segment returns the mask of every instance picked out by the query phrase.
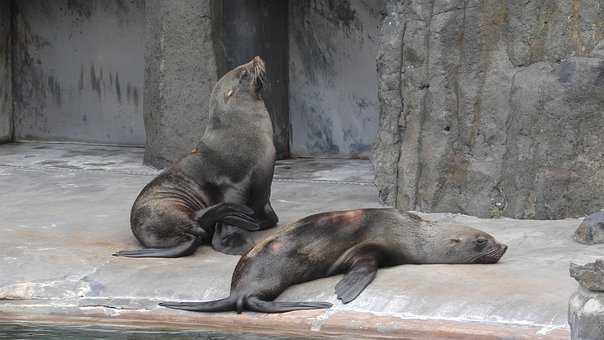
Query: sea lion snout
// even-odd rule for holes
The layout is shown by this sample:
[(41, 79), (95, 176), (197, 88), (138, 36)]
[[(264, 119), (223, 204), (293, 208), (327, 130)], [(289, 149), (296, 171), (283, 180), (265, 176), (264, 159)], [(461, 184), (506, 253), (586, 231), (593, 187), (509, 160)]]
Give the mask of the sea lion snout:
[(255, 64), (260, 64), (263, 69), (264, 67), (264, 62), (261, 58), (260, 56), (256, 56), (250, 61)]
[(485, 254), (480, 257), (476, 263), (489, 264), (493, 264), (497, 263), (506, 252), (508, 248), (508, 246), (504, 244), (500, 243), (495, 243), (495, 246), (488, 250)]
[(264, 61), (259, 56), (255, 56), (249, 63), (245, 65), (245, 69), (250, 76), (250, 84), (251, 88), (253, 88), (256, 93), (258, 92), (263, 88), (266, 69)]

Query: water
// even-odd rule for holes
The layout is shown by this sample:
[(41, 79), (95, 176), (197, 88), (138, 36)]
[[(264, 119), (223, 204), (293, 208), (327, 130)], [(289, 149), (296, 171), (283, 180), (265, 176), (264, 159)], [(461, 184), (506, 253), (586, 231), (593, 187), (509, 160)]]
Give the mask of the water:
[(318, 339), (320, 338), (292, 336), (274, 336), (261, 334), (241, 333), (228, 333), (209, 331), (193, 331), (153, 330), (149, 331), (142, 329), (128, 329), (116, 327), (92, 326), (79, 326), (21, 323), (0, 323), (0, 339), (9, 339), (13, 340), (24, 339), (64, 340), (67, 339), (117, 339), (139, 340), (156, 339), (186, 339), (209, 340), (289, 340), (312, 339)]

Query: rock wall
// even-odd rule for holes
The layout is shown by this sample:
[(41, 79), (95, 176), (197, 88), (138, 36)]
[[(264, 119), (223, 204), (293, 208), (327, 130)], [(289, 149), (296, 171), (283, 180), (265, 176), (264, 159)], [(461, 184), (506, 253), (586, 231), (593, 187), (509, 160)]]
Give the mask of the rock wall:
[(14, 109), (15, 138), (23, 139), (71, 140), (113, 144), (144, 145), (144, 128), (142, 113), (143, 64), (144, 0), (123, 1), (119, 0), (58, 0), (54, 1), (32, 0), (28, 1), (15, 1), (14, 28)]
[(438, 212), (457, 212), (484, 217), (508, 216), (518, 218), (554, 219), (586, 214), (604, 207), (604, 33), (604, 7), (599, 0), (465, 1), (429, 1), (388, 1), (386, 16), (380, 29), (380, 48), (378, 54), (378, 90), (380, 109), (380, 125), (373, 155), (380, 198), (387, 203), (405, 209)]
[(10, 141), (12, 137), (12, 113), (13, 109), (12, 90), (11, 63), (11, 2), (8, 0), (0, 0), (0, 143)]
[(181, 1), (161, 0), (147, 0), (145, 19), (145, 78), (143, 106), (146, 136), (145, 163), (158, 167), (163, 167), (186, 154), (196, 145), (203, 133), (208, 115), (209, 97), (218, 77), (217, 60), (212, 36), (216, 19), (212, 1), (185, 0)]

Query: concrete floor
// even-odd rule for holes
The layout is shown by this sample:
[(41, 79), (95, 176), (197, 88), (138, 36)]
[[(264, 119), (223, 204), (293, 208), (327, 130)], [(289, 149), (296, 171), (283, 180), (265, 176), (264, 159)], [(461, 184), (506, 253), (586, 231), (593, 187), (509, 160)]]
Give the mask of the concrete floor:
[[(207, 247), (200, 248), (194, 256), (176, 259), (132, 259), (111, 257), (115, 250), (139, 248), (129, 229), (128, 221), (131, 204), (140, 190), (158, 171), (141, 165), (143, 149), (70, 144), (25, 143), (0, 145), (0, 319), (55, 322), (93, 322), (148, 327), (206, 327), (317, 336), (350, 334), (373, 337), (439, 338), (508, 339), (549, 338), (568, 338), (567, 301), (578, 285), (567, 273), (570, 261), (582, 264), (604, 256), (604, 245), (586, 246), (573, 242), (571, 237), (581, 219), (542, 221), (503, 219), (490, 220), (454, 214), (422, 214), (427, 219), (453, 221), (485, 230), (510, 247), (500, 263), (495, 265), (406, 265), (380, 270), (376, 279), (359, 298), (346, 306), (338, 302), (333, 291), (339, 277), (332, 277), (292, 287), (282, 295), (281, 300), (320, 300), (335, 303), (331, 310), (297, 312), (275, 315), (222, 313), (218, 314), (190, 313), (155, 307), (158, 300), (207, 300), (227, 296), (232, 271), (239, 257), (220, 254)], [(378, 207), (370, 162), (360, 160), (327, 160), (291, 160), (278, 162), (271, 200), (283, 224), (315, 212), (363, 207)]]

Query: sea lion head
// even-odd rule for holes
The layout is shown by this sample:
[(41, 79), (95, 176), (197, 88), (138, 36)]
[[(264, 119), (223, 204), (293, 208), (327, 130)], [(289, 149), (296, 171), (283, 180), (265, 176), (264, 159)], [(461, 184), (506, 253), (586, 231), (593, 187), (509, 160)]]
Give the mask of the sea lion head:
[(247, 99), (261, 100), (261, 91), (264, 85), (265, 69), (265, 63), (258, 55), (245, 64), (241, 65), (226, 73), (218, 82), (213, 92), (213, 96), (217, 99), (222, 100), (224, 104), (228, 104), (232, 99), (237, 97)]
[(497, 242), (494, 237), (487, 233), (473, 228), (462, 226), (450, 226), (444, 228), (437, 239), (440, 240), (436, 246), (438, 255), (445, 263), (466, 264), (474, 263), (477, 264), (492, 264), (497, 263), (507, 250), (507, 245)]

